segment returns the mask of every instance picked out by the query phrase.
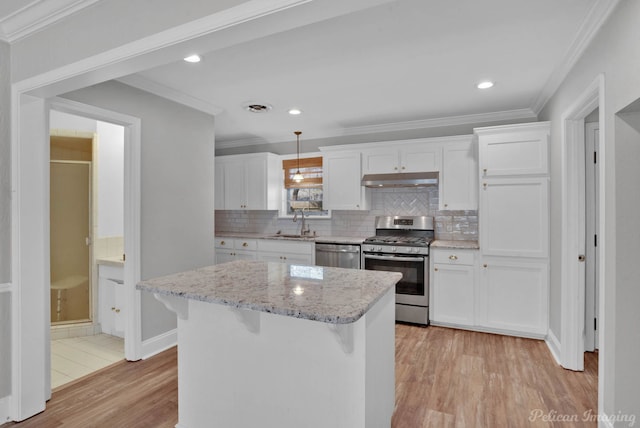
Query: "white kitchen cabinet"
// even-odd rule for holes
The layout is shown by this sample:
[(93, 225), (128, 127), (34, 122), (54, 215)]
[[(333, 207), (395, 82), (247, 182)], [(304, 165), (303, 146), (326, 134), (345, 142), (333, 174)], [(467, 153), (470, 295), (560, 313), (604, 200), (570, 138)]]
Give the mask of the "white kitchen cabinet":
[(477, 324), (482, 327), (507, 333), (530, 335), (537, 337), (543, 337), (547, 334), (548, 324), (548, 299), (549, 267), (548, 263), (521, 259), (523, 258), (485, 257), (480, 268), (480, 279)]
[(270, 153), (258, 153), (254, 154), (224, 156), (216, 158), (216, 181), (223, 180), (221, 185), (216, 183), (215, 190), (215, 203), (216, 209), (236, 210), (276, 210), (280, 208), (280, 201), (283, 185), (283, 172), (281, 162), (278, 156)]
[(125, 308), (124, 267), (119, 267), (99, 264), (98, 269), (99, 311), (98, 315), (102, 333), (124, 338)]
[(225, 238), (219, 237), (221, 238), (216, 238), (215, 247), (216, 263), (218, 264), (238, 260), (253, 260), (257, 259), (257, 241), (253, 239)]
[(335, 210), (368, 210), (370, 190), (361, 185), (362, 176), (361, 167), (361, 157), (360, 152), (344, 151), (337, 151), (323, 153), (323, 205), (324, 209)]
[(264, 239), (258, 241), (258, 260), (273, 262), (279, 262), (293, 264), (313, 265), (315, 260), (315, 243), (311, 241), (279, 240)]
[(463, 137), (461, 141), (452, 141), (443, 145), (443, 158), (439, 184), (439, 210), (478, 210), (478, 162), (475, 148), (471, 136)]
[(475, 325), (475, 311), (477, 292), (477, 268), (478, 250), (433, 248), (430, 256), (432, 261), (431, 284), (430, 319), (433, 323), (471, 328)]
[(549, 122), (537, 122), (535, 123), (479, 128), (474, 130), (479, 142), (479, 165), (481, 178), (492, 177), (532, 175), (544, 175), (549, 173), (548, 145), (549, 127)]
[(415, 144), (404, 144), (400, 147), (392, 148), (380, 148), (366, 149), (362, 151), (363, 167), (363, 174), (395, 173), (402, 172), (411, 172), (440, 171), (441, 165), (442, 149), (439, 144), (424, 143)]
[(224, 162), (216, 158), (215, 161), (214, 192), (214, 206), (215, 210), (221, 210), (225, 209), (225, 199), (224, 197), (225, 193), (224, 182), (225, 184), (224, 175)]
[(545, 177), (498, 179), (484, 178), (480, 189), (479, 236), (483, 255), (547, 258), (549, 253), (549, 180)]

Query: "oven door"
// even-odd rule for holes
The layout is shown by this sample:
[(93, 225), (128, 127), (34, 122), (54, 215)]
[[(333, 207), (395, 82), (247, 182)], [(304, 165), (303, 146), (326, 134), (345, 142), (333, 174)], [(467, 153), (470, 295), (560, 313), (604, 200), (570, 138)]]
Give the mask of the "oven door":
[(428, 256), (414, 256), (374, 253), (364, 253), (364, 269), (371, 270), (389, 271), (402, 273), (403, 277), (396, 285), (396, 303), (420, 306), (428, 306)]

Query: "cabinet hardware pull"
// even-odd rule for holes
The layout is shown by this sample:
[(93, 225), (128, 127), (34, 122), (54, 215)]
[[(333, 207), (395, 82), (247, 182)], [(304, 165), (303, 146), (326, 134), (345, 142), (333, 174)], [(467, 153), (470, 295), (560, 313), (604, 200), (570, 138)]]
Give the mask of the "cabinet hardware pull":
[(486, 176), (487, 170), (487, 168), (484, 168), (483, 171), (483, 172)]
[(487, 268), (489, 266), (487, 264), (483, 264), (483, 268)]
[(248, 245), (249, 244), (245, 242), (241, 245), (244, 247), (247, 247)]
[(448, 204), (445, 203), (444, 206), (445, 208), (448, 207)]
[(405, 170), (405, 167), (403, 165), (401, 169), (404, 170)]
[(398, 169), (397, 165), (395, 168), (394, 166), (394, 170), (397, 170)]
[(111, 310), (114, 311), (115, 311), (116, 308), (115, 307), (111, 307)]
[(585, 255), (579, 255), (578, 257), (578, 261), (583, 262), (587, 259), (586, 258)]
[(225, 241), (221, 241), (220, 244), (221, 245), (225, 245)]
[(487, 183), (483, 183), (483, 188), (486, 189), (487, 187)]
[(437, 272), (438, 270), (438, 268), (434, 268), (434, 271)]
[(459, 258), (455, 255), (450, 255), (449, 258), (450, 260), (454, 261), (458, 259)]
[(120, 309), (116, 309), (115, 311), (116, 313), (120, 313)]

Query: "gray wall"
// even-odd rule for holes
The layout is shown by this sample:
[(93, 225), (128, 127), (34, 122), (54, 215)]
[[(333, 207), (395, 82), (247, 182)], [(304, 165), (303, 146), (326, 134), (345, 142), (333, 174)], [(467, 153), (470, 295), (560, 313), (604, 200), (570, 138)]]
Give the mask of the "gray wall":
[(11, 173), (10, 108), (10, 49), (8, 44), (0, 41), (0, 284), (9, 282), (11, 274), (10, 270), (11, 262), (11, 225), (10, 221), (11, 207), (11, 189), (10, 185)]
[[(117, 82), (107, 82), (62, 95), (66, 98), (141, 118), (142, 126), (141, 275), (145, 279), (212, 264), (214, 259), (213, 245), (214, 225), (214, 121), (213, 117)], [(148, 293), (143, 293), (142, 310), (142, 339), (146, 340), (176, 327), (176, 317)]]
[[(11, 189), (10, 182), (11, 174), (10, 119), (10, 49), (8, 44), (0, 41), (0, 284), (9, 283), (11, 278)], [(0, 399), (11, 394), (11, 292), (0, 292)]]
[[(640, 97), (640, 52), (637, 42), (640, 38), (640, 1), (622, 0), (540, 115), (540, 120), (552, 120), (551, 151), (551, 259), (550, 328), (561, 341), (561, 275), (560, 271), (561, 243), (561, 116), (602, 72), (605, 76), (605, 93), (599, 110), (604, 113), (604, 132), (601, 128), (601, 140), (605, 145), (604, 174), (605, 223), (606, 236), (604, 240), (606, 273), (604, 288), (605, 310), (604, 322), (605, 350), (599, 354), (604, 364), (604, 402), (599, 404), (607, 414), (625, 413), (640, 416), (637, 388), (640, 383), (640, 371), (637, 367), (639, 338), (640, 313), (637, 309), (640, 298), (640, 289), (637, 285), (640, 272), (637, 260), (639, 256), (637, 214), (640, 207), (640, 200), (637, 196), (640, 171), (637, 167), (640, 143), (637, 138), (631, 138), (632, 133), (623, 130), (623, 126), (628, 126), (615, 117), (615, 113)], [(615, 426), (628, 426), (628, 422), (620, 422)], [(630, 256), (618, 258), (616, 254)]]

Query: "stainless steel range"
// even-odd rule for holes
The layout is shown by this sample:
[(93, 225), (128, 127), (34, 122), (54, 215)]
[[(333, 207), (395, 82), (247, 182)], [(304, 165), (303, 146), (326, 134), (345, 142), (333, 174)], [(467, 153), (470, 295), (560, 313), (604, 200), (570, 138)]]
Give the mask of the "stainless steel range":
[(362, 265), (364, 269), (400, 272), (404, 276), (396, 286), (396, 320), (406, 322), (428, 325), (429, 319), (429, 246), (434, 238), (433, 217), (421, 216), (381, 216), (376, 218), (376, 235), (368, 238), (362, 243)]

